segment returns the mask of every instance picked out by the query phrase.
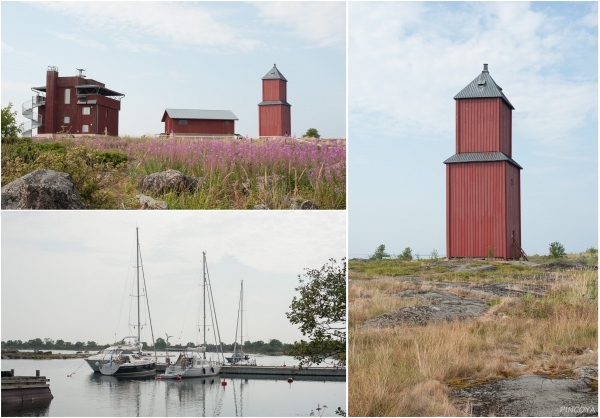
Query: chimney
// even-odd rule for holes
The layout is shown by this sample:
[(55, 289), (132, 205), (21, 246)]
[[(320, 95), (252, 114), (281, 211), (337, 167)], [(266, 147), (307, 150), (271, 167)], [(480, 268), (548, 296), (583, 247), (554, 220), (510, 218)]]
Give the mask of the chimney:
[(483, 65), (483, 67), (484, 65), (483, 72), (486, 72), (487, 74), (488, 70), (488, 64), (484, 63)]

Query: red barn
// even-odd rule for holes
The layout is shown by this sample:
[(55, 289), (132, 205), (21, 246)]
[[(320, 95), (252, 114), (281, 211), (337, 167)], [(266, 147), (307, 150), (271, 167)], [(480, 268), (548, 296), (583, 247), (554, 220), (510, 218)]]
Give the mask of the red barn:
[[(24, 136), (30, 136), (33, 129), (38, 128), (38, 135), (51, 134), (62, 132), (68, 132), (72, 134), (96, 134), (118, 136), (120, 101), (125, 95), (106, 88), (105, 84), (85, 77), (85, 70), (78, 69), (78, 75), (70, 77), (59, 77), (57, 67), (49, 66), (47, 72), (46, 86), (40, 87), (31, 88), (36, 94), (31, 101), (24, 103), (22, 109), (23, 116), (32, 120), (25, 128)], [(37, 107), (37, 116), (33, 111)]]
[(164, 113), (161, 121), (165, 123), (164, 133), (169, 134), (174, 134), (184, 136), (233, 136), (235, 131), (235, 120), (239, 119), (229, 110), (212, 110), (190, 109), (166, 109)]
[(488, 72), (487, 64), (484, 64), (483, 72), (454, 97), (456, 101), (456, 154), (445, 161), (446, 173), (447, 220), (446, 225), (447, 257), (494, 257), (506, 259), (527, 257), (521, 248), (521, 220), (520, 171), (522, 167), (512, 159), (512, 105)]
[(262, 78), (262, 102), (258, 104), (259, 108), (259, 136), (278, 136), (291, 135), (291, 106), (287, 101), (287, 80), (275, 66)]

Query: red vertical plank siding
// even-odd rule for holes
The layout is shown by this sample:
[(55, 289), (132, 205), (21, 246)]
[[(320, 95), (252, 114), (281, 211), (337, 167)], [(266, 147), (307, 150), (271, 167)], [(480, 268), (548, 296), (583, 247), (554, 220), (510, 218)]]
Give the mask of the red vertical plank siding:
[(275, 79), (273, 80), (263, 80), (263, 101), (279, 101), (277, 100), (285, 101), (287, 100), (286, 95), (286, 88), (285, 81), (280, 79)]
[(501, 125), (499, 117), (503, 100), (499, 98), (478, 98), (476, 99), (464, 99), (456, 100), (457, 123), (456, 132), (457, 137), (456, 139), (457, 153), (480, 152), (494, 152), (501, 151)]
[(494, 257), (510, 258), (507, 248), (508, 239), (507, 234), (506, 209), (507, 201), (505, 192), (508, 163), (503, 161), (491, 162), (457, 163), (447, 165), (447, 257), (487, 257), (489, 244), (494, 248)]
[(507, 212), (507, 226), (506, 233), (508, 244), (507, 252), (509, 253), (509, 258), (518, 258), (520, 256), (516, 249), (512, 244), (512, 232), (513, 230), (515, 239), (522, 248), (520, 226), (521, 222), (520, 215), (520, 169), (509, 164), (507, 166), (506, 178)]
[(512, 158), (512, 140), (511, 142), (512, 134), (512, 109), (503, 101), (501, 101), (500, 110), (500, 148), (499, 150), (508, 156)]

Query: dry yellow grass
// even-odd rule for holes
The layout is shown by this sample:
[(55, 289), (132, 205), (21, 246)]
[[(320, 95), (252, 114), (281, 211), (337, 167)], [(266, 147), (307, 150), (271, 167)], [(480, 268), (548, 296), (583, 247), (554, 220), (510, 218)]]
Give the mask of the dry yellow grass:
[[(392, 306), (392, 302), (386, 302), (391, 292), (397, 292), (393, 285), (376, 284), (371, 287), (357, 287), (353, 282), (349, 287), (350, 315), (357, 322), (351, 322), (349, 346), (349, 414), (353, 416), (412, 416), (463, 415), (448, 400), (447, 380), (467, 377), (478, 378), (512, 376), (525, 373), (546, 372), (573, 368), (585, 365), (597, 364), (597, 331), (598, 321), (597, 298), (597, 271), (572, 271), (552, 285), (552, 290), (541, 299), (530, 297), (500, 299), (500, 304), (490, 308), (483, 317), (469, 321), (429, 325), (425, 327), (400, 327), (384, 329), (357, 329), (353, 326), (363, 318), (370, 318), (374, 310), (373, 303), (380, 301)], [(515, 367), (511, 362), (521, 363), (526, 367)]]

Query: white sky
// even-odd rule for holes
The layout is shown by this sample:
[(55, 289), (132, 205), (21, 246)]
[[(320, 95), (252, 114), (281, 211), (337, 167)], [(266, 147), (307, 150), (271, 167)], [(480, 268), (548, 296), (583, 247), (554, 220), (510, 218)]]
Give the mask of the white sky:
[[(333, 258), (339, 262), (346, 253), (346, 213), (342, 211), (71, 211), (8, 212), (3, 211), (1, 215), (1, 326), (1, 340), (46, 338), (107, 343), (131, 334), (128, 330), (129, 292), (125, 290), (135, 277), (135, 226), (139, 227), (140, 242), (155, 338), (172, 334), (171, 343), (195, 341), (194, 326), (196, 322), (198, 293), (192, 293), (201, 275), (202, 250), (206, 250), (208, 267), (213, 289), (221, 335), (224, 342), (233, 342), (237, 318), (240, 284), (243, 279), (248, 328), (243, 332), (251, 341), (276, 339), (290, 343), (303, 337), (285, 316), (305, 268), (319, 268)], [(151, 341), (149, 328), (143, 341)], [(123, 300), (123, 311), (119, 324), (119, 314)]]
[(522, 221), (522, 246), (527, 253), (547, 254), (550, 242), (560, 241), (568, 252), (580, 252), (598, 244), (598, 19), (596, 2), (500, 2), (378, 2), (349, 2), (349, 65), (349, 110), (348, 163), (349, 257), (371, 255), (379, 244), (385, 244), (388, 252), (397, 254), (410, 245), (414, 252), (428, 254), (434, 249), (445, 255), (445, 160), (455, 153), (455, 102), (452, 98), (481, 73), (484, 63), (488, 63), (490, 74), (513, 104), (513, 157), (524, 169), (521, 173)]
[(346, 137), (346, 2), (86, 2), (2, 2), (2, 87), (2, 108), (11, 101), (19, 112), (18, 122), (27, 121), (20, 115), (22, 103), (32, 99), (31, 87), (45, 86), (47, 66), (58, 66), (60, 76), (75, 76), (77, 67), (86, 69), (88, 77), (104, 83), (108, 88), (125, 94), (120, 114), (119, 134), (136, 136), (163, 132), (165, 124), (160, 122), (165, 108), (229, 109), (237, 116), (236, 133), (253, 136), (258, 134), (258, 103), (262, 101), (262, 77), (276, 64), (288, 81), (288, 101), (292, 106), (292, 133), (301, 136), (309, 127), (317, 128), (323, 137)]

